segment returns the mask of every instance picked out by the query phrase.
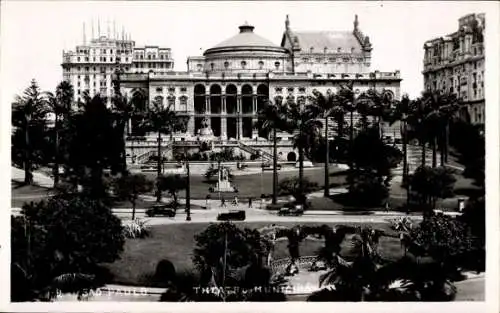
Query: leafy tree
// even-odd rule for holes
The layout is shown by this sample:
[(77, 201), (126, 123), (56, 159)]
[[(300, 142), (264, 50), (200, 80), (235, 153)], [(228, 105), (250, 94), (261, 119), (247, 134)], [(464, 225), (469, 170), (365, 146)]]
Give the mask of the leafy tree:
[(266, 246), (265, 241), (257, 230), (251, 229), (241, 229), (229, 222), (212, 224), (201, 233), (195, 236), (196, 244), (193, 255), (193, 261), (201, 274), (203, 285), (220, 286), (224, 287), (231, 286), (240, 286), (241, 279), (238, 274), (241, 270), (250, 265), (258, 265), (262, 264), (262, 258), (266, 256)]
[(62, 195), (51, 198), (47, 201), (25, 204), (22, 209), (23, 216), (12, 217), (11, 270), (13, 276), (21, 279), (11, 279), (12, 301), (26, 301), (46, 296), (53, 297), (57, 288), (64, 292), (69, 291), (82, 291), (82, 289), (91, 288), (103, 282), (102, 270), (98, 264), (105, 262), (112, 262), (118, 258), (123, 248), (124, 242), (120, 220), (101, 201), (81, 195)]
[(114, 183), (114, 189), (115, 193), (119, 198), (128, 200), (132, 205), (132, 220), (135, 220), (136, 202), (139, 196), (140, 195), (149, 192), (153, 189), (153, 184), (144, 175), (140, 174), (132, 174), (128, 175), (123, 175), (116, 179)]
[(484, 190), (485, 182), (485, 137), (481, 133), (482, 131), (480, 127), (468, 123), (466, 122), (458, 121), (450, 125), (450, 145), (455, 149), (458, 154), (459, 160), (460, 163), (464, 164), (465, 168), (463, 175), (470, 178), (474, 179), (476, 185), (481, 186)]
[(378, 175), (371, 171), (359, 169), (350, 171), (347, 177), (349, 197), (353, 205), (370, 206), (378, 206), (382, 204), (383, 200), (388, 197), (388, 188), (384, 183), (382, 178)]
[[(179, 116), (171, 106), (164, 107), (162, 103), (158, 101), (154, 101), (152, 106), (148, 111), (145, 118), (142, 123), (141, 128), (148, 131), (153, 131), (157, 132), (157, 140), (158, 144), (157, 151), (158, 156), (162, 155), (161, 151), (162, 149), (162, 134), (168, 134), (172, 136), (174, 132), (180, 131), (185, 133), (187, 125), (188, 118), (183, 116)], [(161, 202), (161, 188), (159, 188), (162, 171), (162, 163), (160, 157), (160, 162), (157, 162), (157, 202)]]
[(291, 195), (295, 198), (298, 203), (304, 203), (305, 199), (307, 193), (309, 193), (318, 189), (318, 183), (309, 181), (306, 177), (302, 182), (302, 190), (301, 188), (300, 179), (297, 177), (290, 177), (284, 179), (280, 181), (279, 186), (279, 191), (281, 195)]
[(12, 125), (15, 129), (12, 144), (13, 159), (22, 164), (25, 171), (25, 176), (24, 180), (25, 184), (32, 184), (33, 181), (32, 168), (38, 164), (43, 163), (44, 143), (45, 139), (42, 134), (45, 134), (45, 120), (47, 112), (46, 102), (42, 94), (36, 81), (32, 80), (30, 86), (25, 89), (22, 96), (17, 96), (12, 106)]
[[(455, 272), (459, 264), (463, 263), (465, 257), (471, 252), (477, 252), (477, 243), (471, 233), (467, 228), (467, 225), (456, 219), (446, 215), (438, 214), (427, 218), (416, 227), (410, 231), (410, 241), (409, 252), (417, 256), (429, 256), (446, 266), (445, 270), (451, 272)], [(475, 257), (480, 257), (477, 253)]]
[(176, 209), (179, 205), (178, 198), (178, 192), (181, 190), (187, 189), (187, 179), (178, 174), (171, 174), (173, 175), (161, 176), (158, 183), (158, 188), (162, 191), (167, 191), (173, 198), (173, 203)]
[(444, 167), (433, 168), (427, 167), (419, 167), (412, 176), (410, 183), (411, 185), (411, 189), (419, 195), (422, 204), (431, 209), (435, 209), (437, 199), (442, 199), (453, 196), (454, 184), (456, 180), (451, 171)]
[(71, 137), (69, 150), (68, 163), (69, 173), (74, 181), (81, 184), (86, 191), (99, 198), (107, 196), (107, 188), (104, 178), (104, 171), (114, 165), (120, 152), (110, 142), (117, 140), (116, 133), (113, 129), (113, 119), (111, 113), (106, 107), (105, 100), (98, 95), (92, 98), (87, 98), (82, 112), (76, 114), (71, 119), (73, 134), (68, 134)]
[(53, 169), (54, 183), (54, 187), (57, 187), (59, 180), (59, 170), (61, 157), (60, 156), (60, 132), (71, 111), (71, 107), (74, 94), (73, 86), (67, 81), (63, 81), (56, 86), (56, 91), (55, 95), (49, 92), (47, 94), (47, 98), (48, 105), (55, 118), (54, 131), (54, 164)]

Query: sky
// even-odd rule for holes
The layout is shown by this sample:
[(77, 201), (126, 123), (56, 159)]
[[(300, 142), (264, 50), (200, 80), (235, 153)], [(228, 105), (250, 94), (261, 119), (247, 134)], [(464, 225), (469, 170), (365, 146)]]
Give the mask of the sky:
[(291, 30), (353, 30), (354, 15), (358, 14), (360, 28), (372, 41), (372, 70), (389, 71), (400, 70), (402, 77), (401, 90), (413, 97), (418, 96), (422, 89), (423, 44), (426, 40), (455, 32), (458, 27), (458, 18), (469, 13), (487, 12), (486, 20), (498, 13), (498, 2), (463, 1), (429, 2), (418, 1), (410, 2), (370, 1), (337, 2), (325, 1), (320, 2), (278, 1), (225, 2), (117, 1), (21, 1), (7, 0), (1, 2), (1, 50), (0, 58), (2, 103), (9, 102), (27, 86), (32, 78), (36, 79), (43, 90), (53, 90), (62, 78), (62, 50), (74, 50), (76, 45), (83, 43), (83, 25), (85, 21), (87, 41), (91, 36), (91, 24), (93, 19), (97, 34), (97, 19), (101, 21), (101, 32), (106, 33), (108, 20), (113, 30), (113, 19), (119, 31), (123, 27), (139, 45), (157, 45), (171, 48), (175, 62), (175, 70), (186, 70), (186, 57), (194, 55), (201, 55), (203, 51), (236, 34), (239, 26), (246, 21), (255, 26), (255, 32), (279, 45), (285, 26), (285, 16), (289, 14)]

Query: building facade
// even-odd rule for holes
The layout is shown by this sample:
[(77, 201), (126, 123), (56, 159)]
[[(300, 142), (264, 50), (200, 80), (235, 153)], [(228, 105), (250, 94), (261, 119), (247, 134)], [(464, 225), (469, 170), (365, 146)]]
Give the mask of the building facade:
[[(222, 140), (234, 140), (246, 142), (250, 145), (269, 139), (266, 133), (253, 127), (258, 120), (258, 113), (267, 99), (274, 101), (292, 100), (304, 103), (315, 89), (321, 92), (336, 91), (343, 84), (352, 81), (356, 95), (371, 88), (390, 94), (393, 99), (400, 99), (400, 71), (384, 72), (370, 70), (372, 47), (369, 38), (359, 30), (359, 23), (356, 15), (353, 29), (349, 31), (293, 31), (287, 16), (285, 27), (280, 46), (254, 33), (254, 27), (246, 23), (239, 27), (239, 31), (236, 35), (205, 51), (203, 55), (187, 57), (187, 72), (170, 72), (166, 73), (152, 72), (142, 74), (130, 73), (121, 76), (122, 93), (126, 94), (131, 100), (141, 99), (146, 107), (154, 101), (170, 106), (183, 115), (189, 116), (188, 131), (184, 134), (179, 134), (183, 139), (196, 138), (206, 123), (210, 126), (214, 136)], [(280, 132), (279, 136), (285, 141), (292, 135)]]
[(163, 48), (155, 46), (136, 47), (134, 41), (122, 31), (121, 37), (115, 32), (111, 35), (108, 28), (107, 35), (100, 34), (100, 26), (96, 39), (92, 30), (92, 37), (88, 43), (86, 40), (84, 31), (83, 44), (76, 46), (74, 51), (63, 51), (63, 59), (62, 63), (63, 75), (63, 79), (70, 82), (74, 88), (74, 103), (82, 102), (84, 92), (88, 92), (89, 96), (92, 97), (98, 94), (106, 98), (109, 106), (113, 90), (112, 85), (113, 75), (118, 63), (123, 73), (143, 73), (172, 71), (174, 64), (170, 48)]
[(458, 31), (443, 37), (435, 38), (425, 42), (424, 47), (424, 89), (429, 90), (438, 90), (447, 93), (455, 94), (466, 105), (466, 109), (462, 113), (464, 118), (474, 124), (485, 124), (485, 118), (484, 73), (485, 63), (484, 38), (485, 24), (485, 14), (471, 14), (461, 17), (458, 22)]

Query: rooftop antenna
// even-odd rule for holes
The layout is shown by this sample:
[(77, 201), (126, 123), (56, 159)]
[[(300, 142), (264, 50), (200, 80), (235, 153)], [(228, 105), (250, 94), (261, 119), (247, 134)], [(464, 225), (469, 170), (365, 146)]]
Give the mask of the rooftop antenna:
[(357, 31), (358, 29), (359, 23), (358, 19), (358, 15), (356, 13), (355, 15), (354, 26), (354, 30)]
[(98, 18), (98, 37), (100, 38), (101, 37), (100, 22), (100, 18)]
[(92, 17), (91, 22), (91, 26), (92, 38), (90, 39), (95, 39), (94, 28), (94, 20)]
[(108, 18), (107, 21), (107, 37), (110, 38), (110, 22)]
[(86, 37), (85, 26), (85, 22), (83, 22), (83, 44), (86, 45)]

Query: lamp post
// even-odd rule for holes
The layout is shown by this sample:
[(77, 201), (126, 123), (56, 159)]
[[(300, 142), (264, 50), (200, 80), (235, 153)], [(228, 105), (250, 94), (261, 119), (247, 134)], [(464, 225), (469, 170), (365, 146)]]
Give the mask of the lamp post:
[(185, 161), (186, 167), (187, 177), (186, 196), (186, 221), (191, 221), (191, 217), (190, 196), (190, 172), (189, 159), (187, 153), (186, 154), (186, 163)]

